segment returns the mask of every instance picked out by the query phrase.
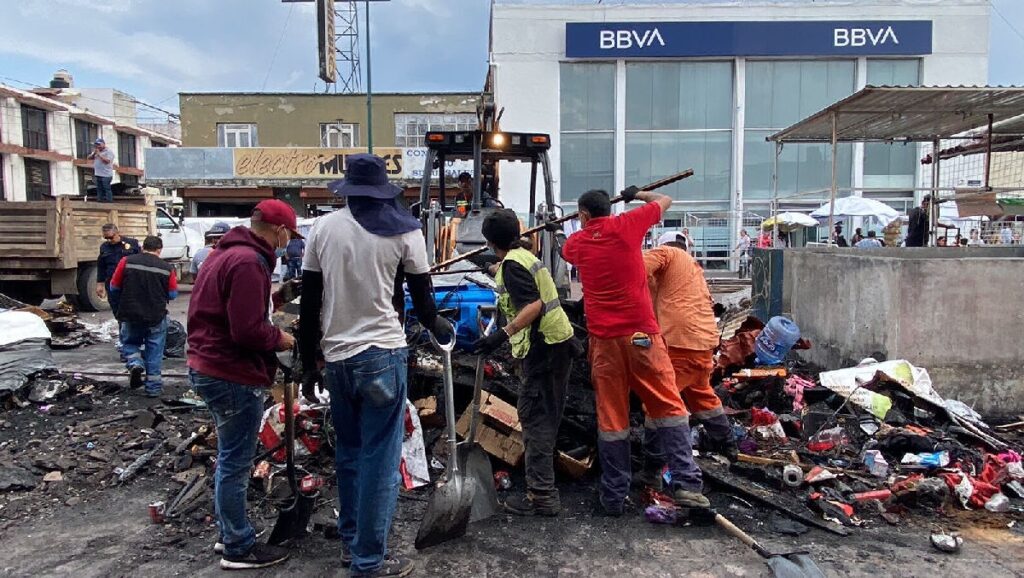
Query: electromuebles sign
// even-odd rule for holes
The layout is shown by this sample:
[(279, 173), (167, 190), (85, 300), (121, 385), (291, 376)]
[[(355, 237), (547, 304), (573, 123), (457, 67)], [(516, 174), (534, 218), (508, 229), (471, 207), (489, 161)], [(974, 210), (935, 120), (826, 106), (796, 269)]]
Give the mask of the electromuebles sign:
[[(366, 153), (366, 149), (354, 148), (233, 148), (233, 177), (240, 179), (338, 179), (344, 177), (346, 157), (353, 154)], [(375, 154), (384, 158), (389, 176), (399, 179), (404, 173), (403, 150), (398, 148), (375, 148)]]
[(733, 56), (738, 57), (807, 56), (883, 56), (932, 54), (932, 21), (785, 21), (680, 22), (566, 23), (566, 57), (571, 58), (656, 58)]

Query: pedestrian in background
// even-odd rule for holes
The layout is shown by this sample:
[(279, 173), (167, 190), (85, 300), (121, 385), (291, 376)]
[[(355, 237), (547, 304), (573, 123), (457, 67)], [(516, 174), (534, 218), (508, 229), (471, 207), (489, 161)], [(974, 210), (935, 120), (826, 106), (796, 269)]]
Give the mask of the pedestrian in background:
[(285, 561), (289, 555), (288, 549), (256, 542), (256, 532), (246, 514), (246, 496), (257, 445), (257, 437), (264, 410), (264, 401), (277, 373), (276, 352), (293, 350), (295, 339), (270, 321), (271, 309), (296, 298), (294, 283), (285, 284), (275, 293), (271, 294), (273, 268), (291, 238), (298, 235), (294, 210), (283, 201), (272, 199), (260, 202), (253, 210), (250, 227), (234, 227), (219, 241), (217, 250), (208, 257), (193, 288), (187, 319), (189, 379), (194, 390), (204, 401), (215, 423), (218, 440), (217, 468), (215, 474), (214, 501), (220, 535), (213, 551), (223, 554), (219, 565), (224, 569), (262, 568)]
[(881, 241), (876, 238), (876, 233), (874, 230), (870, 230), (867, 235), (855, 244), (854, 247), (863, 249), (866, 248), (881, 248), (883, 245)]
[(129, 256), (120, 261), (110, 281), (110, 290), (120, 303), (117, 316), (120, 326), (123, 353), (130, 378), (130, 386), (135, 389), (145, 384), (146, 396), (157, 397), (162, 393), (162, 364), (168, 324), (167, 315), (167, 302), (177, 297), (177, 280), (174, 268), (160, 257), (163, 246), (162, 240), (155, 236), (148, 236), (143, 240), (142, 253)]
[(109, 285), (110, 280), (116, 268), (123, 258), (140, 253), (141, 249), (138, 240), (134, 238), (121, 236), (117, 226), (111, 222), (102, 226), (102, 236), (104, 241), (100, 246), (99, 254), (97, 258), (97, 276), (96, 295), (101, 299), (107, 299), (113, 313), (116, 318), (118, 310), (118, 301), (116, 296), (110, 296)]
[(1014, 243), (1014, 234), (1010, 224), (1006, 222), (1000, 232), (1000, 243), (1004, 245), (1010, 245)]
[(97, 193), (97, 200), (100, 202), (113, 202), (112, 183), (115, 156), (106, 146), (104, 139), (98, 137), (94, 143), (94, 148), (86, 159), (93, 160), (94, 173), (94, 177)]
[(194, 255), (190, 265), (190, 272), (194, 281), (200, 269), (205, 261), (215, 248), (220, 239), (231, 229), (225, 222), (216, 222), (204, 234), (205, 245)]
[(286, 251), (286, 264), (287, 268), (284, 280), (297, 279), (301, 277), (302, 265), (303, 257), (305, 252), (306, 244), (304, 240), (300, 238), (293, 238), (288, 244)]

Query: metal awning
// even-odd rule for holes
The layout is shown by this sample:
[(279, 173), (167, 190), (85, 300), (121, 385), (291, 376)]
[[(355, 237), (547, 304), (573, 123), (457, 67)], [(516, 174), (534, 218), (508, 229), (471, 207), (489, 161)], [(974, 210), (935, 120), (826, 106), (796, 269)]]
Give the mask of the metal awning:
[(771, 136), (767, 140), (782, 143), (828, 143), (833, 141), (833, 118), (835, 122), (835, 142), (930, 142), (937, 139), (950, 138), (965, 132), (985, 127), (986, 131), (990, 121), (994, 124), (993, 134), (1023, 134), (1024, 127), (1024, 87), (874, 87), (870, 86)]

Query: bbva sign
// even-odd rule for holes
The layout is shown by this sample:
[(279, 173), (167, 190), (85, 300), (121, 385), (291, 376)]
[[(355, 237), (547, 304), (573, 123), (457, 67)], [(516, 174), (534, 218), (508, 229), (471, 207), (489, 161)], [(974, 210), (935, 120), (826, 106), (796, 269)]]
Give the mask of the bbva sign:
[(610, 50), (614, 49), (621, 50), (633, 48), (644, 48), (656, 45), (665, 46), (665, 41), (658, 29), (656, 28), (643, 31), (642, 35), (638, 30), (601, 30), (599, 34), (599, 45), (602, 50)]
[(892, 26), (874, 29), (868, 28), (834, 28), (834, 41), (833, 45), (836, 47), (850, 47), (877, 46), (884, 45), (888, 43), (898, 45), (900, 42)]

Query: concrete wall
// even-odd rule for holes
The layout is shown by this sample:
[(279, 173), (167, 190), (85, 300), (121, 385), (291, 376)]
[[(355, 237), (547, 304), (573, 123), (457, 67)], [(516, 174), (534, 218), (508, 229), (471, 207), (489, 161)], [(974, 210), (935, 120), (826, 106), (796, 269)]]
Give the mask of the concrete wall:
[(1007, 415), (1024, 412), (1024, 341), (1018, 336), (1024, 321), (1024, 248), (952, 248), (863, 250), (849, 249), (801, 249), (784, 251), (784, 287), (783, 308), (815, 346), (801, 355), (828, 370), (850, 366), (878, 351), (890, 359), (902, 358), (928, 370), (940, 395), (961, 400), (987, 415)]
[[(181, 93), (179, 101), (181, 113), (183, 147), (217, 147), (217, 123), (253, 123), (257, 125), (259, 145), (265, 147), (320, 147), (320, 124), (338, 122), (358, 124), (360, 133), (359, 144), (365, 147), (367, 142), (366, 94), (230, 93), (215, 93), (207, 94)], [(374, 146), (395, 146), (395, 126), (394, 117), (395, 113), (475, 113), (479, 95), (471, 93), (445, 94), (373, 94)]]
[[(495, 72), (494, 94), (497, 105), (505, 108), (502, 126), (508, 130), (551, 133), (552, 141), (551, 156), (556, 195), (560, 195), (560, 144), (559, 135), (560, 103), (559, 80), (560, 62), (569, 60), (565, 57), (565, 23), (572, 22), (789, 20), (933, 20), (933, 54), (922, 57), (922, 80), (925, 85), (983, 85), (987, 83), (990, 10), (988, 0), (820, 0), (816, 2), (780, 0), (724, 0), (694, 3), (682, 1), (643, 5), (611, 3), (567, 6), (498, 4), (493, 8), (491, 61)], [(519, 212), (527, 212), (529, 168), (514, 165), (502, 171), (501, 198)], [(744, 100), (741, 90), (745, 83), (743, 58), (735, 60), (736, 122), (734, 128), (733, 167), (742, 169)], [(620, 132), (616, 138), (616, 189), (625, 186), (625, 135)], [(620, 126), (624, 126), (626, 88), (618, 86), (616, 96)], [(742, 171), (733, 169), (732, 196), (742, 200), (743, 188)], [(625, 84), (624, 60), (618, 61), (618, 84)], [(858, 146), (853, 167), (863, 166), (863, 148)], [(859, 66), (858, 86), (864, 85), (866, 66)], [(854, 175), (853, 182), (860, 182), (860, 175)], [(690, 210), (700, 210), (698, 205), (690, 205)], [(677, 210), (687, 210), (681, 203)]]

